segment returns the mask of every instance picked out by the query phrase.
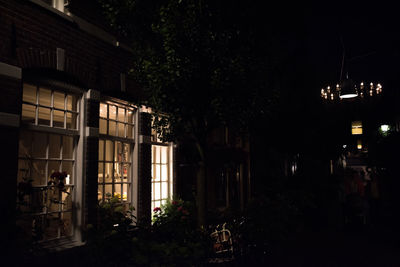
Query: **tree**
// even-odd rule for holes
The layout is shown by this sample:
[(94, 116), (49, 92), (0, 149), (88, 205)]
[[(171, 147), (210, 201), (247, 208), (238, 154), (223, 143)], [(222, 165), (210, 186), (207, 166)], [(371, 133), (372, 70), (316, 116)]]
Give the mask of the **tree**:
[(145, 90), (148, 98), (141, 103), (151, 107), (154, 113), (154, 126), (162, 139), (168, 141), (191, 140), (197, 150), (197, 199), (199, 224), (203, 225), (205, 221), (205, 179), (208, 154), (207, 137), (213, 129), (223, 126), (240, 131), (246, 131), (250, 125), (268, 114), (271, 106), (278, 94), (271, 87), (271, 79), (267, 76), (275, 66), (270, 47), (274, 44), (265, 38), (267, 29), (261, 26), (260, 19), (262, 15), (256, 6), (239, 1), (175, 0), (156, 1), (152, 0), (100, 0), (110, 23), (130, 44), (133, 50), (132, 68), (130, 72)]

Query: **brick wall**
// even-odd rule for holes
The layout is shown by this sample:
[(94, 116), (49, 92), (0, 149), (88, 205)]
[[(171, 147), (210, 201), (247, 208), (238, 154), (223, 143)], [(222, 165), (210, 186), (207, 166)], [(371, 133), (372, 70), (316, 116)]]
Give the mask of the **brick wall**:
[(0, 61), (23, 68), (56, 68), (56, 49), (61, 48), (65, 50), (65, 71), (86, 84), (87, 88), (94, 88), (101, 91), (120, 90), (120, 74), (128, 69), (130, 56), (129, 52), (99, 39), (83, 31), (74, 23), (37, 5), (28, 1), (10, 1), (0, 0), (0, 35), (3, 39), (0, 43)]
[(146, 113), (139, 113), (139, 135), (143, 135), (143, 142), (139, 144), (139, 175), (140, 179), (138, 181), (138, 223), (144, 225), (149, 225), (151, 221), (151, 143), (145, 141), (147, 136), (150, 140), (151, 128), (151, 118), (150, 114)]

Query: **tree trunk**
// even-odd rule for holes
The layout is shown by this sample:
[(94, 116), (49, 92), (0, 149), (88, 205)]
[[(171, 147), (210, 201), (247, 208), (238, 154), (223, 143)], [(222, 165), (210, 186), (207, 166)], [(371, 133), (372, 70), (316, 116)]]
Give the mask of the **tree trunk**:
[(198, 226), (201, 227), (206, 225), (206, 174), (206, 170), (204, 162), (199, 162), (199, 164), (196, 175), (197, 191), (196, 201), (197, 207), (197, 212)]

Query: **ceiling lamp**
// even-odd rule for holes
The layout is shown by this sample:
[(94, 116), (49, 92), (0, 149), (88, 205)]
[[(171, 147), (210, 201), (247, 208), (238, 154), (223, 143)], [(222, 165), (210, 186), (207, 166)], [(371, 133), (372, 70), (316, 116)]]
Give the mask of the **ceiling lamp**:
[(362, 82), (358, 83), (354, 83), (351, 79), (346, 79), (341, 83), (335, 85), (337, 86), (332, 86), (328, 85), (327, 87), (321, 89), (321, 98), (329, 101), (333, 101), (346, 99), (357, 98), (355, 97), (362, 98), (368, 98), (376, 96), (382, 94), (382, 85), (379, 83), (369, 83), (369, 85)]

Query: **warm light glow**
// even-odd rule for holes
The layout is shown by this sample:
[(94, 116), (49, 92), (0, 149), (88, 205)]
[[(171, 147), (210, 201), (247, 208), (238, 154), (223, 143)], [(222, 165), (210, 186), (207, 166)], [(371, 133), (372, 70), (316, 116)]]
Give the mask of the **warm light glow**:
[(345, 95), (340, 95), (340, 98), (343, 99), (347, 99), (357, 97), (357, 94), (347, 94)]
[(362, 144), (361, 140), (357, 140), (357, 149), (361, 150), (362, 148)]
[(360, 121), (353, 121), (352, 124), (352, 135), (361, 135), (363, 133), (362, 126), (362, 122)]
[(389, 125), (381, 125), (380, 128), (380, 130), (384, 133), (388, 132), (390, 128)]

